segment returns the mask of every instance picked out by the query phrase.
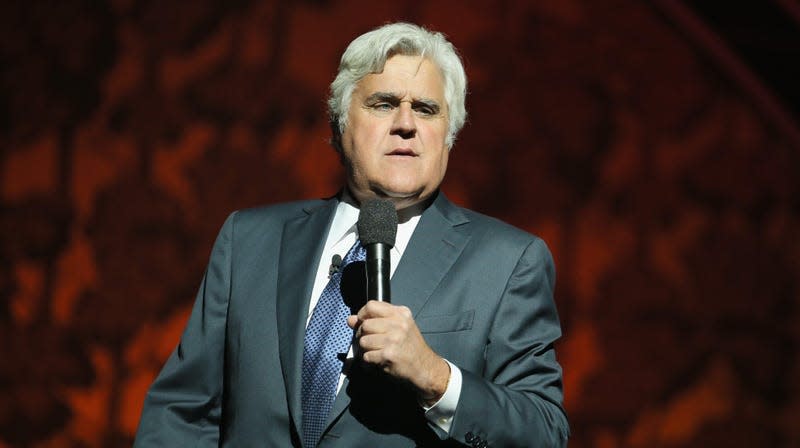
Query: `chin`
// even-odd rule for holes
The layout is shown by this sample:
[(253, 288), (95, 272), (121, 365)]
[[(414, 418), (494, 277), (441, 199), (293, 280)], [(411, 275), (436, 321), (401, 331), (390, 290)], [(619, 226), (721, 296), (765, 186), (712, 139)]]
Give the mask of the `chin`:
[(407, 198), (416, 197), (420, 195), (425, 189), (421, 187), (414, 188), (408, 187), (396, 187), (394, 188), (380, 188), (376, 191), (380, 191), (382, 195), (392, 198)]
[(379, 188), (383, 191), (399, 196), (405, 196), (417, 194), (425, 189), (425, 185), (419, 183), (413, 179), (402, 179), (404, 178), (396, 179), (391, 182), (379, 184)]

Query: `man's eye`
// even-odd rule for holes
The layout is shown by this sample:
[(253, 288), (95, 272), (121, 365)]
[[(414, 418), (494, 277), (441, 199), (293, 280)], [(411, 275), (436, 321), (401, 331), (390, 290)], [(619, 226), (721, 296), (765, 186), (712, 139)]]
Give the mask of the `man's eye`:
[(438, 107), (428, 104), (418, 104), (413, 107), (415, 112), (421, 115), (426, 116), (433, 116), (438, 115), (439, 111)]
[(379, 111), (388, 111), (392, 110), (393, 106), (389, 103), (385, 102), (380, 102), (372, 105), (372, 108)]

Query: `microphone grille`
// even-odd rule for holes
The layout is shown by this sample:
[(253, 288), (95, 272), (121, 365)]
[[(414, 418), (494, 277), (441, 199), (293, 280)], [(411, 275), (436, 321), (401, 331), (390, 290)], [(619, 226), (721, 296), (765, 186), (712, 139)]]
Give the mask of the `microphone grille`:
[(359, 238), (364, 246), (376, 243), (381, 243), (386, 244), (392, 248), (395, 244), (398, 222), (398, 218), (394, 205), (391, 201), (384, 199), (371, 199), (362, 203), (357, 224)]

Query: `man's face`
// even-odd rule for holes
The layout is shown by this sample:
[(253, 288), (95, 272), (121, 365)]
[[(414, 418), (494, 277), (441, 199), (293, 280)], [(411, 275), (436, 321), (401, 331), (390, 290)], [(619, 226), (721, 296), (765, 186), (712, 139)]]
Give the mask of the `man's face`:
[(352, 95), (347, 125), (341, 137), (342, 150), (350, 191), (360, 201), (376, 196), (393, 200), (399, 210), (429, 197), (439, 186), (445, 174), (449, 151), (445, 144), (448, 127), (448, 111), (444, 98), (443, 79), (439, 69), (427, 59), (417, 56), (395, 55), (387, 60), (382, 73), (366, 75), (356, 86)]

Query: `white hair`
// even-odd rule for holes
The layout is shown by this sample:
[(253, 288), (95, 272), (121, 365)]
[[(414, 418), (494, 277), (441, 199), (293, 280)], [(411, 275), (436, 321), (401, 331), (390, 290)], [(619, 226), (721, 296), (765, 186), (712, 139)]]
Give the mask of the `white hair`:
[(334, 133), (333, 141), (338, 150), (339, 139), (348, 123), (348, 115), (352, 94), (357, 83), (369, 74), (382, 72), (386, 61), (394, 55), (421, 56), (431, 60), (440, 70), (444, 80), (444, 97), (447, 104), (448, 116), (448, 132), (445, 143), (449, 149), (454, 144), (456, 136), (466, 121), (465, 97), (466, 93), (466, 77), (462, 62), (453, 45), (440, 33), (430, 31), (417, 25), (406, 23), (394, 23), (382, 26), (359, 36), (353, 40), (342, 55), (337, 75), (330, 87), (330, 96), (328, 100), (330, 122)]

